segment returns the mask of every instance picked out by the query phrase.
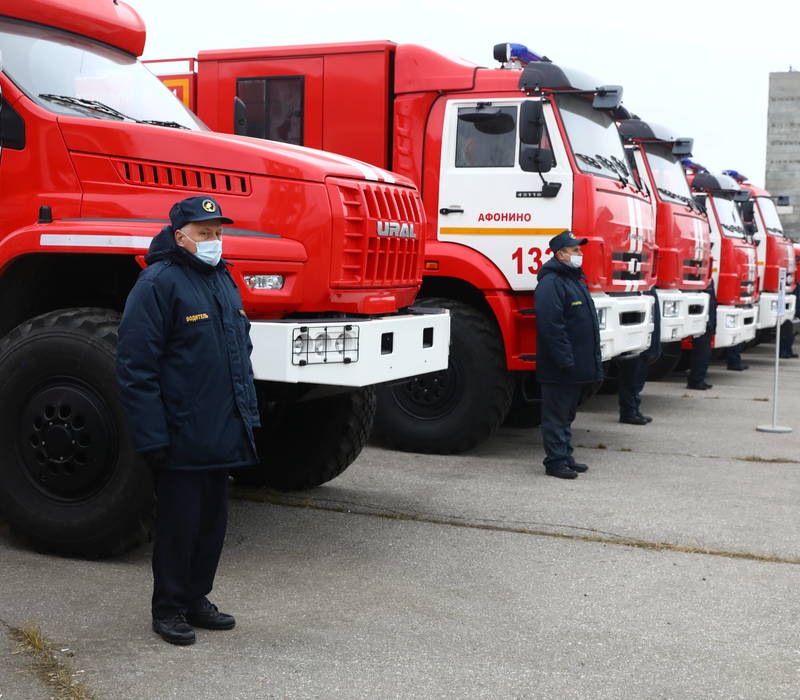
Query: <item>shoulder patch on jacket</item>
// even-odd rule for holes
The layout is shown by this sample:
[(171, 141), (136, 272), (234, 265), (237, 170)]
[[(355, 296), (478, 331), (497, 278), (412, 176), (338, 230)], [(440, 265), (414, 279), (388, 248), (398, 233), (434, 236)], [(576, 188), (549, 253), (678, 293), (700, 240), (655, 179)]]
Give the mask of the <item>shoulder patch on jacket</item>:
[(575, 306), (582, 305), (583, 302), (579, 300), (571, 302), (571, 306)]
[(208, 319), (209, 315), (206, 313), (197, 313), (199, 314), (188, 315), (184, 318), (187, 323), (194, 322), (201, 320)]
[(244, 317), (247, 317), (247, 315), (244, 309), (238, 309), (239, 313)]

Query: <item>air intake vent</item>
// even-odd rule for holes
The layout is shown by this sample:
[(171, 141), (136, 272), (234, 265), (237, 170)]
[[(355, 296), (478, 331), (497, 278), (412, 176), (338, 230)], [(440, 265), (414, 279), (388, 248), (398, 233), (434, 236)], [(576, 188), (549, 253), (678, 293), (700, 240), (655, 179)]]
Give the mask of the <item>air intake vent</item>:
[(232, 195), (249, 195), (251, 190), (250, 177), (238, 173), (214, 170), (180, 167), (152, 162), (124, 159), (114, 159), (114, 165), (122, 179), (131, 184), (180, 190), (189, 190)]

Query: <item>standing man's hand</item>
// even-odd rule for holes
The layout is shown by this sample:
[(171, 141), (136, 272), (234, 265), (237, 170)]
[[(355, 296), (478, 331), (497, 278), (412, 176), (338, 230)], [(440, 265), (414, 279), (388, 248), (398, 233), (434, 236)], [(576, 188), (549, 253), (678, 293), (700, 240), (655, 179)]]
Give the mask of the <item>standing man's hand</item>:
[(161, 447), (160, 449), (142, 452), (141, 454), (148, 467), (155, 473), (165, 470), (168, 466), (167, 451)]

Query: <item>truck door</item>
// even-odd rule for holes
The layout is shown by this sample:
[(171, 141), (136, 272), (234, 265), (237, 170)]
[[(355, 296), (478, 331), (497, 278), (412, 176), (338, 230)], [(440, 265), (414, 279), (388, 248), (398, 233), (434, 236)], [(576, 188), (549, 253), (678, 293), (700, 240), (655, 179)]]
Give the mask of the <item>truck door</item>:
[[(520, 101), (511, 99), (486, 102), (453, 100), (448, 103), (444, 117), (439, 198), (438, 239), (466, 246), (481, 252), (501, 270), (513, 290), (529, 290), (536, 286), (536, 274), (551, 254), (548, 245), (549, 238), (572, 226), (572, 173), (550, 104), (544, 103), (545, 127), (541, 147), (552, 149), (555, 161), (554, 167), (542, 176), (535, 172), (524, 172), (519, 165), (520, 143), (518, 133)], [(560, 188), (554, 197), (542, 197), (542, 177), (549, 183), (560, 183)], [(497, 120), (476, 119), (476, 111), (491, 109)]]
[(323, 58), (276, 58), (270, 59), (223, 61), (219, 62), (219, 130), (315, 148), (322, 148)]

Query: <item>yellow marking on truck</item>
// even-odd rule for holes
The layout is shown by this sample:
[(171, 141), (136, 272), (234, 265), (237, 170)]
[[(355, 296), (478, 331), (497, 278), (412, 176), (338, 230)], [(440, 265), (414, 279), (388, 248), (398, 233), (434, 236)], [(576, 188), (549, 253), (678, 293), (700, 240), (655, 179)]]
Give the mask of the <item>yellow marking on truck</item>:
[(463, 236), (476, 235), (497, 235), (520, 236), (545, 236), (552, 237), (566, 230), (565, 227), (553, 228), (511, 228), (477, 227), (443, 227), (439, 229), (441, 235)]

